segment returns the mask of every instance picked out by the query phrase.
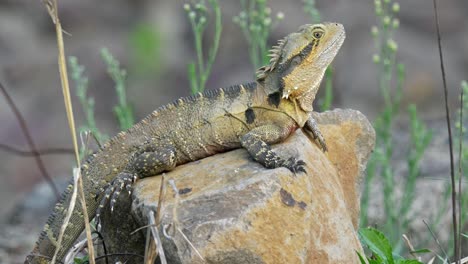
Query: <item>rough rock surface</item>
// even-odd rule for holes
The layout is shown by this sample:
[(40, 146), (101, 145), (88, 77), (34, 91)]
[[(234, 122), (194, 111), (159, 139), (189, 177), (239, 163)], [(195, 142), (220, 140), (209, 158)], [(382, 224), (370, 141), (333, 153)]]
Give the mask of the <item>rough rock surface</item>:
[[(293, 174), (286, 168), (266, 169), (251, 159), (245, 150), (241, 149), (217, 155), (184, 165), (165, 175), (165, 180), (160, 217), (161, 224), (159, 228), (162, 235), (164, 226), (171, 225), (166, 231), (171, 238), (161, 235), (168, 263), (203, 263), (192, 248), (177, 229), (183, 232), (208, 263), (358, 263), (356, 252), (362, 249), (356, 234), (359, 218), (359, 187), (368, 157), (373, 148), (375, 139), (374, 131), (367, 119), (359, 111), (339, 109), (315, 115), (328, 145), (329, 153), (323, 153), (316, 144), (299, 131), (284, 142), (275, 146), (276, 151), (284, 155), (293, 155), (307, 162), (307, 174)], [(134, 218), (141, 225), (147, 224), (147, 212), (158, 207), (161, 177), (149, 177), (137, 182), (134, 189), (132, 210)], [(126, 252), (144, 253), (145, 239), (125, 245)], [(105, 237), (112, 237), (112, 231), (117, 229), (121, 236), (132, 231), (115, 224), (106, 228)], [(112, 218), (129, 221), (128, 211), (115, 210)], [(122, 248), (122, 239), (118, 241), (106, 241), (111, 252)], [(178, 196), (170, 186), (171, 179), (180, 191)]]

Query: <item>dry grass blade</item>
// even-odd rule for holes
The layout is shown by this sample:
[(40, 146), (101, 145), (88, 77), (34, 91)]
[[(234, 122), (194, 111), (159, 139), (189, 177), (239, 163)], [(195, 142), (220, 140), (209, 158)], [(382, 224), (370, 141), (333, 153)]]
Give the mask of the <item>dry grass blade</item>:
[(468, 257), (465, 257), (465, 258), (457, 260), (456, 262), (452, 262), (451, 264), (458, 264), (456, 263), (463, 264), (468, 263)]
[[(79, 170), (80, 166), (80, 162), (77, 138), (76, 135), (76, 131), (70, 94), (67, 70), (63, 40), (63, 29), (62, 29), (58, 14), (58, 9), (57, 0), (45, 0), (43, 1), (55, 25), (58, 50), (58, 60), (59, 70), (64, 101), (66, 108), (67, 117), (72, 138), (77, 166), (74, 170), (74, 175), (76, 175), (77, 180), (75, 184), (75, 190), (77, 185), (80, 193), (80, 199), (82, 206), (85, 225), (85, 229), (87, 238), (89, 255), (89, 260), (91, 264), (95, 264), (94, 254), (94, 250), (88, 217), (87, 210), (82, 183)], [(53, 263), (55, 263), (56, 256), (60, 247), (61, 243), (58, 243), (56, 253), (54, 254)], [(73, 211), (69, 209), (70, 213)]]
[(51, 188), (52, 188), (58, 200), (60, 197), (59, 192), (56, 186), (49, 175), (47, 171), (36, 147), (25, 120), (13, 100), (8, 93), (4, 86), (0, 81), (0, 88), (8, 104), (12, 110), (14, 114), (20, 125), (21, 129), (32, 152), (37, 164), (39, 169)]
[(145, 254), (144, 263), (147, 264), (153, 264), (158, 254), (154, 240), (151, 239), (151, 230), (149, 229), (147, 229), (146, 239)]
[(159, 193), (158, 202), (158, 206), (156, 211), (155, 220), (156, 225), (159, 225), (160, 223), (160, 217), (162, 205), (163, 204), (165, 195), (164, 196), (165, 190), (165, 174), (164, 172), (161, 176), (160, 188)]
[(448, 259), (448, 255), (447, 253), (441, 245), (440, 242), (437, 237), (432, 230), (428, 224), (424, 219), (423, 222), (426, 226), (431, 234), (431, 235), (441, 251), (444, 255), (446, 259)]
[(75, 206), (77, 194), (78, 184), (78, 179), (80, 176), (79, 170), (78, 168), (74, 168), (73, 173), (74, 184), (73, 185), (73, 190), (70, 201), (69, 207), (68, 207), (66, 216), (60, 230), (59, 235), (57, 241), (57, 246), (53, 257), (51, 263), (54, 264), (56, 261), (57, 255), (60, 249), (60, 246), (62, 242), (64, 233), (67, 226), (69, 222)]
[(206, 261), (197, 249), (186, 236), (180, 229), (179, 227), (176, 227), (176, 230), (181, 234), (184, 239), (190, 246), (195, 252), (199, 258), (205, 262), (206, 264)]
[(82, 182), (82, 178), (80, 177), (78, 181), (78, 186), (80, 194), (80, 200), (82, 207), (83, 215), (85, 226), (85, 231), (88, 243), (88, 245), (89, 259), (91, 264), (95, 263), (94, 255), (95, 257), (94, 250), (93, 241), (91, 233), (91, 230), (89, 222), (89, 218), (87, 210), (87, 208), (85, 200), (85, 196)]
[(166, 261), (164, 250), (162, 246), (162, 241), (161, 241), (157, 227), (155, 225), (155, 219), (153, 211), (149, 211), (147, 215), (149, 222), (150, 226), (151, 225), (150, 229), (152, 234), (155, 241), (154, 241), (156, 245), (157, 250), (160, 257), (161, 264), (167, 264), (167, 259)]
[(450, 111), (448, 105), (448, 91), (444, 63), (441, 41), (440, 27), (439, 22), (437, 3), (437, 0), (433, 0), (435, 23), (437, 35), (437, 40), (439, 53), (440, 65), (443, 83), (445, 104), (446, 119), (449, 139), (450, 159), (450, 172), (452, 188), (452, 215), (453, 227), (454, 245), (455, 253), (454, 257), (457, 259), (459, 255), (458, 241), (457, 222), (457, 205), (456, 201), (457, 197), (456, 190), (456, 186), (454, 168), (453, 145), (452, 140), (453, 142), (451, 127), (450, 115)]
[(414, 254), (415, 250), (415, 249), (408, 237), (407, 238), (406, 234), (403, 234), (402, 236), (407, 245), (410, 250), (410, 254), (416, 259), (419, 261), (421, 261), (421, 257), (419, 257)]
[(76, 259), (77, 254), (83, 250), (87, 242), (87, 238), (85, 238), (74, 245), (65, 257), (64, 259), (64, 263), (67, 264), (73, 264), (74, 262), (75, 257)]

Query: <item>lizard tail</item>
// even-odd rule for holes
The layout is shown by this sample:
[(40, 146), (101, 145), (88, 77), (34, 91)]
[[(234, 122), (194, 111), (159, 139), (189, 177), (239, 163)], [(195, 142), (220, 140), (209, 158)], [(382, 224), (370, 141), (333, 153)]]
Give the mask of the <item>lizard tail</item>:
[[(60, 246), (57, 256), (57, 260), (62, 260), (75, 241), (79, 236), (84, 228), (84, 222), (82, 209), (78, 201), (76, 203), (72, 214), (64, 233), (61, 245), (58, 245), (58, 237), (69, 206), (73, 191), (73, 184), (71, 182), (63, 193), (61, 199), (56, 205), (37, 241), (35, 246), (31, 253), (26, 258), (25, 263), (41, 264), (50, 263), (56, 250), (57, 246)], [(88, 214), (91, 220), (94, 217), (96, 209), (96, 203), (93, 198), (87, 197)]]

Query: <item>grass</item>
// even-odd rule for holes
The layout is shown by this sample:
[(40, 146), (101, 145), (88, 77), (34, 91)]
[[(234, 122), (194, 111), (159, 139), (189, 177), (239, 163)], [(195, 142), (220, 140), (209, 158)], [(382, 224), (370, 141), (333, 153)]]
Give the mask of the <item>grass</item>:
[[(398, 49), (398, 45), (393, 38), (394, 33), (399, 27), (399, 21), (397, 17), (400, 7), (398, 3), (391, 0), (374, 0), (377, 23), (371, 30), (377, 52), (372, 58), (378, 70), (377, 80), (384, 103), (383, 111), (379, 114), (374, 123), (374, 127), (376, 131), (376, 143), (375, 152), (371, 157), (368, 163), (367, 177), (365, 182), (361, 205), (361, 220), (362, 226), (377, 224), (383, 233), (387, 234), (390, 242), (396, 252), (400, 252), (404, 246), (401, 236), (416, 219), (409, 214), (415, 199), (415, 193), (416, 181), (420, 173), (420, 162), (432, 138), (432, 132), (427, 129), (423, 122), (418, 116), (416, 107), (412, 104), (408, 108), (407, 113), (410, 125), (410, 142), (406, 154), (408, 173), (397, 180), (393, 166), (395, 141), (393, 132), (395, 119), (401, 112), (402, 87), (405, 79), (405, 66), (397, 61), (396, 56)], [(369, 201), (377, 198), (370, 196), (371, 187), (374, 181), (382, 186), (383, 191), (382, 196), (384, 202), (385, 224), (371, 223), (368, 217)], [(402, 194), (397, 194), (401, 185), (403, 187)]]
[(268, 7), (266, 0), (240, 0), (241, 8), (241, 12), (233, 18), (233, 22), (239, 26), (247, 42), (250, 61), (254, 68), (253, 72), (260, 67), (269, 63), (268, 50), (269, 52), (270, 47), (267, 42), (271, 32), (280, 21), (284, 19), (284, 15), (282, 12), (278, 12), (273, 20), (271, 14), (272, 12), (270, 7)]
[(80, 132), (88, 131), (94, 135), (98, 142), (103, 142), (107, 140), (108, 136), (104, 134), (98, 129), (96, 124), (94, 110), (95, 102), (94, 98), (87, 96), (88, 88), (88, 77), (83, 75), (85, 70), (84, 66), (80, 65), (76, 57), (71, 56), (69, 59), (69, 63), (71, 74), (71, 78), (75, 84), (75, 93), (79, 100), (80, 104), (85, 116), (85, 123), (78, 128)]
[(119, 127), (123, 130), (130, 128), (134, 123), (134, 119), (132, 107), (130, 105), (127, 100), (126, 91), (126, 70), (122, 69), (119, 62), (112, 55), (106, 48), (101, 50), (101, 56), (107, 67), (107, 71), (110, 76), (115, 84), (115, 88), (118, 99), (118, 103), (113, 109), (119, 123)]
[[(187, 13), (188, 18), (190, 22), (191, 28), (194, 35), (194, 43), (196, 54), (196, 60), (188, 64), (188, 75), (190, 83), (191, 91), (193, 94), (204, 91), (206, 87), (205, 86), (212, 69), (213, 64), (216, 57), (222, 32), (221, 15), (221, 10), (217, 0), (208, 0), (208, 6), (204, 0), (200, 0), (195, 4), (184, 4), (184, 8)], [(208, 11), (210, 7), (214, 13), (214, 33), (213, 38), (211, 41), (211, 45), (208, 49), (208, 56), (204, 56), (204, 50), (207, 48), (203, 46), (203, 36), (208, 24)]]

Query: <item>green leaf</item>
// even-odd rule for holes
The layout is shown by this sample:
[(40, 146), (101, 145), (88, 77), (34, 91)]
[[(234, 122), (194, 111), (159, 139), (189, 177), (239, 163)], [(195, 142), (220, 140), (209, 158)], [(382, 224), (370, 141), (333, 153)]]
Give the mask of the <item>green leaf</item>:
[(362, 228), (359, 230), (359, 234), (361, 237), (361, 239), (377, 257), (381, 258), (385, 262), (383, 263), (394, 264), (394, 261), (392, 253), (392, 248), (389, 242), (382, 232), (372, 228)]
[(397, 264), (423, 264), (422, 262), (415, 260), (400, 260), (395, 263)]
[(360, 260), (360, 263), (363, 264), (367, 264), (367, 263), (360, 253), (357, 251), (356, 252)]
[(88, 264), (89, 262), (89, 256), (85, 256), (81, 258), (74, 258), (74, 264)]

